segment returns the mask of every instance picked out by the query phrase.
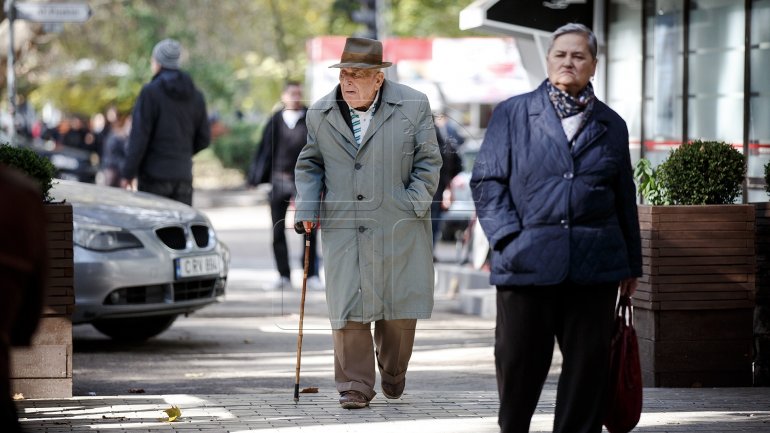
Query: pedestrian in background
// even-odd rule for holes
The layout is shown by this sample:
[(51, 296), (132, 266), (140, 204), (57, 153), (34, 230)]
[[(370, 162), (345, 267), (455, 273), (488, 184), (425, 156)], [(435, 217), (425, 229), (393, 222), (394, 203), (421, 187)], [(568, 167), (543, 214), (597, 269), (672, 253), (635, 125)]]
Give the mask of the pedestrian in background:
[[(450, 185), (453, 178), (462, 171), (462, 161), (458, 153), (457, 147), (453, 144), (457, 141), (450, 136), (442, 134), (440, 128), (436, 127), (437, 142), (439, 147), (442, 160), (438, 185), (431, 205), (431, 209), (433, 240), (434, 247), (441, 234), (442, 215), (444, 210), (444, 192)], [(438, 116), (433, 119), (437, 119), (442, 116)], [(437, 260), (434, 254), (434, 261)]]
[(74, 114), (69, 117), (68, 122), (68, 127), (61, 137), (61, 143), (62, 145), (70, 148), (81, 149), (93, 154), (98, 152), (95, 143), (95, 136), (91, 131), (87, 124), (79, 114)]
[(126, 151), (126, 158), (121, 169), (121, 186), (129, 188), (133, 185), (134, 179), (138, 179), (138, 190), (167, 197), (191, 205), (193, 191), (192, 156), (209, 146), (210, 140), (210, 129), (204, 97), (194, 84), (190, 76), (179, 68), (182, 47), (177, 40), (165, 39), (155, 45), (151, 55), (152, 80), (143, 87), (134, 105), (131, 130)]
[(119, 114), (114, 122), (111, 122), (111, 126), (104, 140), (100, 162), (100, 174), (97, 178), (97, 183), (108, 186), (115, 187), (120, 187), (120, 168), (123, 164), (126, 158), (126, 147), (131, 128), (131, 115)]
[(500, 401), (499, 423), (503, 432), (527, 432), (550, 366), (555, 338), (564, 357), (558, 385), (553, 432), (564, 433), (597, 433), (601, 431), (614, 309), (618, 293), (633, 294), (642, 273), (641, 244), (626, 124), (616, 113), (595, 97), (590, 81), (596, 69), (597, 42), (592, 30), (580, 24), (568, 24), (553, 32), (546, 57), (548, 77), (535, 91), (505, 100), (494, 111), (474, 167), (471, 184), (479, 219), (492, 248), (491, 283), (497, 285), (497, 315), (495, 358)]
[(448, 114), (444, 112), (435, 115), (435, 120), (436, 126), (439, 132), (448, 145), (455, 149), (459, 149), (465, 142), (465, 138), (458, 131), (453, 124), (457, 122), (450, 118)]
[(307, 116), (308, 140), (299, 157), (296, 167), (296, 230), (300, 232), (311, 231), (319, 217), (323, 235), (323, 254), (325, 258), (326, 294), (334, 345), (335, 380), (341, 406), (348, 409), (366, 407), (375, 395), (375, 363), (380, 372), (382, 393), (389, 399), (400, 398), (405, 387), (407, 367), (412, 351), (417, 319), (428, 319), (432, 314), (434, 281), (430, 205), (437, 186), (441, 161), (428, 99), (425, 95), (410, 88), (385, 79), (381, 69), (392, 65), (382, 61), (382, 45), (380, 41), (362, 38), (347, 38), (340, 63), (330, 67), (340, 69), (338, 86), (311, 107)]
[[(101, 162), (104, 157), (104, 149), (107, 139), (112, 132), (118, 119), (118, 110), (115, 106), (111, 106), (106, 109), (104, 113), (97, 113), (91, 117), (91, 129), (94, 134), (95, 140), (95, 144), (101, 167)], [(119, 171), (116, 182), (120, 182)]]
[[(297, 82), (291, 81), (286, 83), (281, 95), (282, 108), (272, 115), (264, 129), (260, 143), (247, 180), (251, 186), (267, 183), (271, 183), (270, 204), (273, 227), (272, 242), (274, 257), (280, 277), (274, 285), (273, 289), (288, 289), (292, 288), (289, 250), (287, 245), (285, 220), (288, 208), (296, 193), (294, 181), (294, 169), (299, 155), (307, 140), (306, 114), (308, 109), (303, 103), (302, 86)], [(307, 286), (313, 290), (323, 290), (323, 286), (318, 276), (317, 250), (315, 232), (312, 231)]]
[(11, 394), (10, 377), (10, 354), (12, 346), (29, 346), (37, 328), (42, 310), (47, 274), (47, 256), (46, 225), (42, 194), (37, 185), (25, 175), (0, 163), (0, 201), (13, 208), (0, 213), (0, 226), (3, 230), (3, 236), (0, 236), (0, 431), (7, 433), (15, 433), (21, 431)]

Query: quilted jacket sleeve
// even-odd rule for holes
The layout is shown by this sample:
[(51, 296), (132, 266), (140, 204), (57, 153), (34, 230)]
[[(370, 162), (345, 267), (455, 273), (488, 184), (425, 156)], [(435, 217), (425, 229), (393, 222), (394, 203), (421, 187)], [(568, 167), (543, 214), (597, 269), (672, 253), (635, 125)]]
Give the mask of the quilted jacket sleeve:
[[(636, 189), (633, 177), (633, 171), (629, 153), (627, 150), (623, 152), (624, 158), (619, 177), (619, 181), (615, 186), (617, 190), (615, 194), (616, 200), (616, 211), (618, 215), (618, 220), (626, 242), (629, 265), (632, 277), (642, 277), (642, 260), (640, 230), (636, 200)], [(628, 132), (624, 127), (624, 138), (623, 143), (628, 143)]]
[(511, 160), (511, 136), (511, 105), (509, 101), (499, 105), (494, 111), (479, 153), (475, 162), (471, 179), (471, 187), (478, 219), (493, 249), (499, 250), (521, 231), (521, 222), (510, 192)]

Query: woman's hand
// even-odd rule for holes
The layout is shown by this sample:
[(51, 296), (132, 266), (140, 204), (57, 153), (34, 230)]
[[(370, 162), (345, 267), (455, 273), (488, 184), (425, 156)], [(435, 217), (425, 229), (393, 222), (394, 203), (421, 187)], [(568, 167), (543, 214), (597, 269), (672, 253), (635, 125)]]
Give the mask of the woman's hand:
[(631, 297), (635, 292), (638, 286), (638, 280), (635, 276), (631, 278), (628, 278), (621, 281), (619, 289), (620, 291), (620, 295), (623, 296), (625, 295)]

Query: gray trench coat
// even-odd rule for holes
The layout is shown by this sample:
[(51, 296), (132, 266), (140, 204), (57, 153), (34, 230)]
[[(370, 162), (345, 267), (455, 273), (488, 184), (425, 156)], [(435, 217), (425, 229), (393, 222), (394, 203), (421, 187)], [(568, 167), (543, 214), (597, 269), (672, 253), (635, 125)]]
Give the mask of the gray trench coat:
[(331, 324), (334, 329), (342, 328), (348, 320), (363, 323), (381, 320), (429, 318), (432, 312), (434, 281), (430, 204), (436, 189), (442, 160), (439, 151), (429, 103), (425, 95), (408, 87), (386, 80), (381, 89), (383, 98), (358, 149), (353, 134), (340, 111), (337, 101), (337, 88), (314, 104), (307, 113), (308, 141), (297, 161), (295, 172), (297, 192), (295, 221), (320, 221), (323, 237), (322, 246), (327, 290), (326, 294)]

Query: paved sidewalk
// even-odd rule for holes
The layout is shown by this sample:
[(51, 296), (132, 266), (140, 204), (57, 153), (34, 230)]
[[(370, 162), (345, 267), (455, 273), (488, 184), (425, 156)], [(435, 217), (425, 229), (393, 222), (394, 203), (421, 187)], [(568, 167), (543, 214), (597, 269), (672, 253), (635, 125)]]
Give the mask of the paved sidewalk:
[[(496, 423), (498, 405), (497, 396), (492, 392), (469, 392), (442, 393), (438, 390), (406, 392), (401, 400), (388, 400), (378, 395), (367, 409), (342, 410), (336, 402), (337, 393), (301, 394), (299, 403), (294, 403), (291, 389), (285, 394), (266, 393), (198, 396), (184, 395), (136, 395), (29, 400), (17, 402), (23, 427), (29, 432), (190, 432), (194, 431), (233, 432), (256, 430), (284, 433), (300, 431), (329, 433), (348, 432), (492, 433), (498, 431)], [(698, 432), (707, 433), (744, 432), (763, 433), (770, 432), (770, 390), (766, 388), (674, 389), (654, 388), (645, 390), (645, 410), (636, 432)], [(532, 423), (531, 432), (551, 432), (555, 392), (545, 389)], [(164, 422), (165, 410), (173, 405), (180, 407), (182, 415), (175, 423)]]
[[(252, 430), (281, 433), (302, 432), (335, 433), (340, 432), (397, 433), (497, 433), (498, 398), (494, 390), (474, 382), (473, 388), (485, 388), (480, 391), (448, 391), (428, 385), (408, 387), (402, 399), (388, 400), (378, 395), (367, 409), (347, 410), (339, 408), (336, 391), (322, 388), (320, 394), (302, 394), (298, 403), (293, 402), (293, 371), (285, 392), (276, 393), (274, 388), (253, 390), (248, 393), (204, 395), (199, 394), (84, 396), (62, 399), (35, 399), (16, 402), (25, 432), (108, 432), (113, 433), (186, 432), (239, 432)], [(644, 413), (635, 432), (770, 433), (770, 388), (745, 388), (693, 389), (649, 388), (645, 390)], [(261, 199), (258, 194), (234, 193), (207, 196), (209, 206), (244, 206), (239, 212), (228, 214), (227, 219), (211, 211), (223, 231), (230, 229), (238, 236), (242, 219), (254, 219), (246, 207)], [(254, 315), (254, 304), (269, 313), (277, 302), (271, 298), (277, 296), (283, 309), (285, 301), (295, 311), (296, 292), (285, 298), (280, 294), (256, 291), (260, 302), (244, 303), (243, 295), (253, 288), (249, 286), (237, 290), (229, 288), (228, 293), (236, 309), (243, 309), (239, 316)], [(551, 432), (555, 401), (554, 385), (546, 385), (531, 426), (531, 432)], [(165, 410), (173, 405), (181, 408), (181, 417), (174, 423), (165, 422)], [(266, 281), (264, 270), (258, 269), (241, 276), (240, 281)], [(428, 363), (423, 372), (449, 367), (426, 356), (422, 362)], [(216, 313), (213, 307), (195, 315), (200, 318), (214, 320)], [(455, 365), (447, 377), (458, 377), (467, 373)], [(324, 360), (323, 373), (323, 377), (330, 378), (329, 362)], [(310, 373), (312, 357), (308, 354), (302, 361)], [(413, 357), (413, 367), (419, 367), (421, 352)], [(435, 333), (448, 332), (445, 325), (430, 332)], [(323, 304), (310, 302), (309, 312)], [(457, 352), (451, 350), (440, 354), (456, 356)], [(235, 281), (238, 272), (248, 272), (242, 269), (231, 274)], [(439, 343), (439, 337), (426, 333)], [(439, 344), (429, 340), (426, 345)]]

